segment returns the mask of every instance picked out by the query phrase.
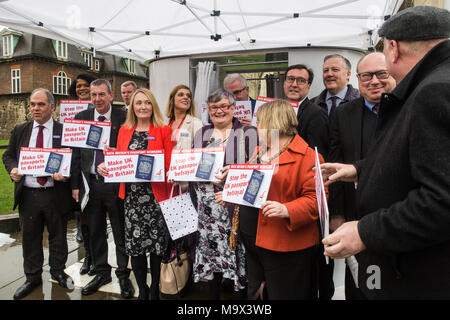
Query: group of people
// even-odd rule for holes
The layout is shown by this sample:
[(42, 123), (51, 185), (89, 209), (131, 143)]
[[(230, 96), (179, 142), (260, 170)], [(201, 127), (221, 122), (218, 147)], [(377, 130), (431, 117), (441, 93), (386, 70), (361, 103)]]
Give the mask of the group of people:
[[(108, 173), (102, 150), (73, 148), (70, 179), (58, 173), (46, 178), (20, 175), (17, 169), (20, 147), (61, 148), (62, 125), (51, 118), (55, 108), (54, 97), (44, 88), (34, 90), (30, 98), (30, 110), (33, 120), (15, 127), (3, 159), (6, 168), (15, 184), (15, 208), (18, 204), (23, 238), (25, 282), (14, 295), (15, 299), (23, 298), (42, 283), (42, 231), (45, 223), (49, 232), (49, 262), (51, 275), (64, 289), (73, 286), (72, 279), (64, 272), (67, 255), (67, 213), (79, 203), (85, 192), (83, 176), (89, 187), (89, 200), (81, 215), (80, 224), (87, 254), (81, 271), (95, 276), (82, 290), (83, 296), (92, 294), (111, 281), (111, 267), (108, 263), (106, 220), (108, 214), (116, 248), (117, 274), (122, 297), (130, 299), (134, 294), (127, 267), (130, 257), (141, 300), (159, 299), (159, 282), (161, 261), (176, 243), (170, 237), (159, 203), (169, 198), (174, 184), (179, 184), (183, 192), (189, 192), (198, 214), (198, 231), (180, 240), (189, 243), (193, 281), (208, 281), (210, 299), (220, 299), (223, 281), (231, 282), (235, 299), (331, 299), (334, 293), (332, 258), (327, 265), (325, 257), (350, 259), (360, 265), (357, 273), (347, 264), (345, 279), (346, 299), (450, 298), (448, 212), (450, 207), (449, 154), (450, 98), (448, 94), (450, 59), (450, 15), (447, 10), (430, 7), (415, 7), (403, 11), (387, 20), (378, 32), (384, 39), (384, 51), (365, 55), (357, 63), (358, 90), (350, 85), (351, 64), (345, 57), (335, 54), (325, 57), (322, 72), (325, 89), (315, 98), (307, 99), (315, 72), (305, 64), (291, 65), (286, 71), (283, 87), (286, 100), (297, 101), (299, 106), (297, 115), (288, 101), (278, 100), (261, 105), (256, 113), (257, 123), (253, 128), (250, 119), (238, 120), (234, 117), (236, 101), (250, 100), (253, 112), (255, 105), (243, 76), (234, 73), (225, 78), (223, 88), (212, 92), (207, 99), (210, 124), (205, 125), (197, 118), (191, 90), (186, 85), (178, 85), (171, 91), (166, 106), (165, 119), (153, 93), (145, 88), (134, 88), (132, 95), (123, 90), (129, 101), (123, 109), (111, 107), (113, 96), (110, 83), (103, 79), (81, 79), (79, 98), (87, 91), (93, 107), (76, 115), (75, 119), (111, 122), (110, 142), (106, 150), (164, 150), (166, 173), (169, 168), (173, 149), (225, 147), (225, 155), (222, 172), (216, 177), (220, 182), (185, 182), (105, 183), (104, 178)], [(222, 191), (230, 164), (274, 164), (275, 168), (266, 202), (259, 208), (223, 202)], [(314, 177), (315, 157), (314, 147), (318, 148), (325, 185), (329, 186), (330, 235), (324, 238), (320, 229)], [(147, 284), (148, 254), (150, 262), (151, 284)], [(236, 244), (231, 246), (230, 237), (236, 237)]]

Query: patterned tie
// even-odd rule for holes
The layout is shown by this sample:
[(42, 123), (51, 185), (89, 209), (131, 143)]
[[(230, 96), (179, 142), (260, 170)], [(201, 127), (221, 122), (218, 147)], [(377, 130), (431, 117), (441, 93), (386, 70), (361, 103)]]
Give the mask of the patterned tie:
[[(104, 155), (103, 150), (97, 150), (99, 149), (95, 150), (95, 170), (98, 174), (97, 168), (100, 163), (104, 162)], [(106, 117), (101, 115), (98, 117), (98, 121), (105, 121)]]
[[(45, 127), (43, 125), (39, 125), (39, 131), (37, 137), (36, 144), (36, 148), (42, 148), (44, 147), (43, 142), (43, 131)], [(37, 177), (37, 182), (42, 186), (44, 186), (46, 183), (48, 179), (47, 177)]]
[(379, 104), (375, 104), (373, 107), (373, 111), (374, 109), (377, 115), (378, 115), (380, 107)]
[(336, 102), (337, 98), (338, 97), (334, 96), (330, 98), (332, 103), (329, 114), (329, 122), (331, 122), (333, 116), (336, 108), (337, 107)]

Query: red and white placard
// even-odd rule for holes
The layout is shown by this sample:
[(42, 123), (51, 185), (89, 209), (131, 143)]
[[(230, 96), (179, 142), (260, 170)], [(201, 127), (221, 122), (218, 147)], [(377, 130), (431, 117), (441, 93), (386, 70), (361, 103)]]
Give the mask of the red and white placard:
[[(270, 98), (266, 97), (258, 96), (256, 100), (253, 116), (252, 121), (252, 126), (256, 126), (256, 122), (257, 120), (256, 115), (257, 111), (261, 105), (266, 104), (264, 103), (275, 101), (280, 99), (274, 98)], [(291, 101), (286, 101), (289, 102), (292, 106), (293, 108), (296, 115), (297, 115), (299, 106), (298, 103), (299, 102)]]
[[(99, 149), (103, 150), (105, 147), (109, 145), (109, 140), (111, 128), (111, 122), (97, 121), (78, 120), (70, 119), (65, 119), (63, 123), (62, 144), (63, 146), (83, 148), (94, 149)], [(87, 139), (89, 131), (91, 125), (99, 126), (103, 128), (98, 148), (94, 148), (94, 147), (86, 144)]]
[[(135, 150), (133, 151), (109, 151), (105, 152), (105, 165), (108, 171), (108, 176), (104, 178), (105, 183), (130, 182), (143, 182), (147, 181), (158, 182), (165, 182), (164, 155), (164, 150)], [(154, 157), (151, 180), (147, 180), (136, 178), (135, 176), (137, 168), (137, 164), (139, 155), (150, 155)]]
[(235, 104), (235, 108), (234, 117), (238, 119), (240, 121), (244, 119), (252, 119), (251, 102), (252, 101), (236, 101)]
[[(219, 181), (214, 177), (221, 174), (220, 170), (223, 166), (225, 151), (225, 147), (213, 147), (209, 148), (180, 149), (172, 150), (171, 164), (170, 165), (168, 179), (176, 181)], [(210, 179), (206, 180), (195, 176), (201, 159), (202, 152), (209, 153), (214, 153), (216, 156), (214, 165), (210, 175)]]
[[(269, 190), (274, 169), (274, 164), (233, 164), (230, 165), (227, 177), (222, 194), (222, 200), (226, 202), (260, 208), (262, 204), (266, 201)], [(264, 173), (264, 177), (256, 197), (254, 204), (247, 202), (243, 198), (254, 169)]]
[(59, 121), (62, 123), (66, 119), (72, 119), (76, 116), (75, 115), (82, 111), (87, 110), (89, 105), (92, 102), (88, 100), (62, 100), (60, 103), (60, 110)]
[(46, 172), (45, 171), (46, 165), (51, 152), (61, 154), (63, 155), (63, 159), (60, 166), (59, 173), (66, 177), (70, 176), (71, 161), (72, 155), (72, 150), (69, 148), (54, 149), (50, 148), (42, 148), (22, 147), (20, 151), (19, 161), (18, 166), (18, 171), (20, 174), (38, 176), (48, 176), (52, 175)]

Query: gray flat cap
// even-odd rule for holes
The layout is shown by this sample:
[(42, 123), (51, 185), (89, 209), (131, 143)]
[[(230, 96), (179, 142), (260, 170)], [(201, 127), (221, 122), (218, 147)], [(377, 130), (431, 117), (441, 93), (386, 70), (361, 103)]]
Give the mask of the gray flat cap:
[(378, 32), (379, 36), (392, 40), (414, 41), (425, 40), (449, 38), (450, 36), (450, 13), (448, 10), (430, 6), (418, 6), (403, 10), (386, 20)]

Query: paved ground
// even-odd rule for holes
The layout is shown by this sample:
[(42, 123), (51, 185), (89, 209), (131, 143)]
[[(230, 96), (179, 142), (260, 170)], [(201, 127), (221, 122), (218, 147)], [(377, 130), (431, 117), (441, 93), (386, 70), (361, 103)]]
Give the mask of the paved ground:
[[(43, 270), (43, 285), (24, 299), (26, 300), (123, 300), (120, 295), (120, 288), (114, 274), (114, 268), (112, 273), (113, 281), (112, 283), (104, 287), (98, 292), (90, 296), (85, 296), (81, 295), (81, 288), (92, 278), (87, 275), (80, 276), (78, 271), (84, 257), (84, 249), (80, 244), (75, 241), (76, 230), (75, 221), (70, 219), (68, 226), (68, 237), (69, 253), (66, 272), (71, 275), (74, 280), (75, 285), (75, 289), (71, 290), (61, 288), (58, 284), (49, 281), (50, 277), (48, 262), (48, 251), (47, 234), (44, 235), (44, 250), (45, 264)], [(0, 232), (0, 300), (13, 300), (13, 295), (17, 288), (25, 282), (25, 278), (23, 272), (23, 265), (21, 239), (20, 233), (6, 234)], [(335, 281), (336, 291), (333, 299), (338, 300), (343, 300), (344, 296), (343, 287), (343, 273), (344, 267), (343, 262), (338, 260), (335, 264)], [(208, 289), (206, 283), (199, 283), (193, 285), (189, 291), (183, 299), (203, 300), (207, 298)], [(116, 265), (114, 257), (114, 246), (111, 235), (109, 238), (109, 262), (112, 266)], [(231, 299), (231, 289), (226, 287), (223, 291), (222, 299)], [(133, 273), (129, 278), (135, 283)]]

